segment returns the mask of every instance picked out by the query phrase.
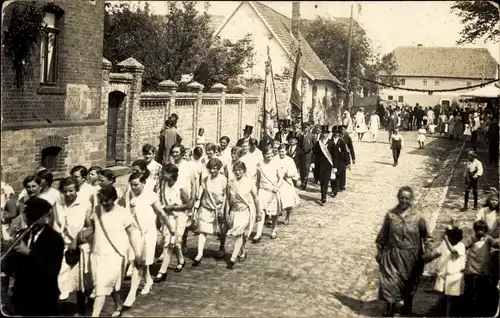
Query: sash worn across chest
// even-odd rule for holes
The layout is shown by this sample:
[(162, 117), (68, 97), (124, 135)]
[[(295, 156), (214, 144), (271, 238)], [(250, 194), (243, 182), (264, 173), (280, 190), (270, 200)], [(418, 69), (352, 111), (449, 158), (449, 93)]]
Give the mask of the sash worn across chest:
[(325, 144), (321, 141), (318, 142), (321, 150), (324, 155), (332, 166), (333, 166), (333, 159)]

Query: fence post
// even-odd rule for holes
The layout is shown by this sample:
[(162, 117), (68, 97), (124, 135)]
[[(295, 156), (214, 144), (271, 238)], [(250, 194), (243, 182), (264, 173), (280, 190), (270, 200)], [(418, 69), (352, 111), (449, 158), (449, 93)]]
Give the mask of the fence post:
[(204, 87), (205, 86), (197, 82), (193, 82), (188, 85), (187, 86), (188, 91), (191, 92), (196, 93), (198, 94), (197, 99), (193, 108), (193, 126), (192, 139), (192, 143), (191, 147), (194, 147), (196, 140), (197, 133), (198, 127), (198, 122), (197, 124), (198, 119), (199, 111), (202, 106), (202, 104), (203, 94), (202, 94)]
[(175, 97), (178, 86), (176, 83), (171, 80), (168, 80), (160, 82), (158, 86), (160, 91), (167, 92), (169, 93), (170, 97), (169, 104), (168, 102), (165, 106), (164, 120), (168, 120), (167, 119), (170, 115), (170, 111), (175, 104)]
[(222, 109), (224, 109), (225, 105), (225, 93), (227, 89), (228, 88), (224, 85), (220, 83), (216, 83), (211, 87), (211, 91), (215, 93), (220, 93), (221, 95), (218, 105), (217, 110), (217, 127), (216, 138), (218, 142), (222, 136)]
[(242, 138), (243, 122), (242, 124), (243, 116), (243, 109), (245, 105), (245, 96), (246, 86), (239, 84), (234, 88), (235, 92), (236, 93), (241, 94), (242, 97), (238, 107), (238, 139)]

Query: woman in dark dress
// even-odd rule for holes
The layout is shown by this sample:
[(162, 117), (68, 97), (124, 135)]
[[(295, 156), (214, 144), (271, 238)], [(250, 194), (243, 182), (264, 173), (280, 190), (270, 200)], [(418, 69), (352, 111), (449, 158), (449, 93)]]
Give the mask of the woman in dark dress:
[(424, 260), (429, 261), (436, 256), (431, 253), (433, 241), (428, 230), (426, 222), (422, 216), (412, 207), (414, 196), (413, 190), (407, 186), (403, 186), (398, 192), (398, 205), (387, 213), (376, 241), (378, 252), (376, 258), (380, 270), (379, 287), (379, 299), (385, 301), (387, 306), (384, 316), (388, 317), (394, 316), (397, 303), (403, 299), (404, 303), (402, 314), (411, 314), (412, 308), (413, 296), (424, 268)]

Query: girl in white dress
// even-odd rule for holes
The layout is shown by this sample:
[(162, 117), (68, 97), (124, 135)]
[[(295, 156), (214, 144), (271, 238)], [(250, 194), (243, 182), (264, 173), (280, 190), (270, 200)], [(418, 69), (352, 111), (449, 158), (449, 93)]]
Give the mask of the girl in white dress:
[[(216, 158), (216, 145), (212, 143), (207, 143), (205, 147), (205, 153), (206, 155), (203, 161), (204, 166), (202, 169), (201, 180), (202, 180), (208, 176), (209, 176), (210, 172), (206, 169), (206, 165), (212, 158)], [(227, 178), (228, 176), (228, 168), (224, 163), (220, 169), (219, 173), (223, 175)]]
[[(62, 235), (64, 241), (65, 247), (64, 251), (70, 250), (77, 251), (77, 239), (79, 234), (84, 228), (85, 220), (90, 217), (91, 211), (91, 203), (84, 197), (79, 197), (80, 194), (77, 182), (73, 177), (65, 177), (60, 184), (60, 190), (64, 199), (56, 203), (54, 229)], [(64, 258), (58, 278), (60, 293), (60, 300), (64, 300), (68, 298), (70, 293), (77, 291), (77, 306), (80, 314), (84, 314), (86, 295), (91, 290), (92, 286), (90, 267), (90, 248), (88, 244), (82, 244), (80, 247), (80, 259), (78, 263), (73, 266), (69, 266)]]
[(78, 165), (71, 169), (70, 174), (76, 181), (79, 188), (79, 195), (80, 199), (91, 201), (93, 196), (96, 194), (95, 189), (87, 180), (88, 176), (88, 171), (86, 167)]
[(367, 126), (365, 122), (365, 118), (364, 109), (365, 108), (361, 107), (360, 108), (356, 114), (355, 118), (356, 126), (356, 132), (358, 136), (358, 141), (362, 141), (364, 134), (368, 131)]
[(103, 169), (99, 166), (93, 166), (89, 168), (88, 178), (87, 180), (90, 185), (94, 188), (94, 191), (97, 195), (97, 193), (100, 189), (99, 179), (99, 175), (102, 170)]
[(142, 278), (146, 281), (140, 295), (145, 295), (149, 293), (153, 285), (153, 280), (150, 275), (150, 270), (149, 266), (153, 264), (157, 237), (156, 218), (158, 217), (162, 223), (167, 227), (170, 232), (174, 232), (174, 228), (162, 208), (157, 194), (145, 188), (148, 177), (148, 171), (144, 174), (139, 172), (134, 172), (129, 178), (130, 189), (131, 189), (129, 200), (127, 200), (127, 205), (134, 219), (135, 225), (141, 233), (142, 249), (140, 256), (142, 263), (140, 267), (133, 266), (133, 271), (130, 290), (124, 303), (124, 307), (131, 307), (136, 298), (136, 293)]
[(224, 222), (224, 212), (226, 201), (226, 197), (227, 181), (226, 177), (220, 174), (223, 163), (217, 158), (212, 158), (207, 163), (206, 168), (211, 174), (202, 179), (199, 200), (199, 207), (196, 213), (196, 230), (199, 234), (198, 239), (198, 253), (192, 265), (195, 266), (199, 265), (203, 257), (203, 252), (205, 245), (207, 235), (221, 234), (221, 227)]
[(142, 148), (142, 152), (143, 158), (145, 162), (150, 173), (148, 179), (152, 180), (149, 182), (154, 182), (154, 192), (157, 193), (159, 192), (159, 188), (162, 166), (162, 165), (155, 160), (155, 155), (156, 149), (153, 145), (149, 144), (144, 144)]
[(418, 139), (419, 149), (423, 149), (425, 147), (426, 135), (427, 132), (425, 128), (423, 126), (418, 129)]
[(164, 251), (162, 264), (158, 273), (154, 280), (156, 282), (165, 281), (167, 276), (166, 272), (171, 259), (171, 254), (175, 251), (178, 261), (175, 272), (181, 272), (185, 265), (185, 260), (181, 248), (183, 235), (186, 228), (187, 216), (187, 211), (191, 210), (194, 204), (194, 201), (179, 178), (179, 169), (174, 163), (168, 163), (163, 170), (163, 180), (161, 186), (161, 201), (172, 225), (176, 232), (170, 231), (167, 226), (163, 226)]
[(373, 137), (372, 142), (374, 142), (375, 143), (377, 138), (378, 132), (380, 128), (380, 119), (376, 111), (373, 111), (372, 115), (371, 115), (369, 124), (370, 126), (370, 130)]
[(280, 196), (282, 204), (282, 209), (286, 211), (285, 221), (284, 222), (286, 227), (289, 223), (292, 209), (300, 203), (300, 199), (295, 189), (294, 184), (299, 178), (299, 175), (294, 161), (291, 157), (287, 155), (287, 150), (285, 145), (281, 145), (279, 149), (279, 158), (277, 158), (281, 169), (284, 181), (280, 189)]
[[(132, 165), (132, 173), (137, 172), (144, 174), (150, 175), (152, 173), (147, 169), (147, 164), (145, 160), (140, 159), (135, 161), (134, 161)], [(148, 177), (146, 180), (145, 187), (147, 191), (155, 192), (155, 188), (156, 186), (157, 180)], [(126, 192), (128, 193), (130, 190), (130, 185), (127, 185), (127, 189)]]
[(471, 131), (470, 126), (469, 124), (465, 124), (465, 128), (463, 133), (464, 139), (464, 140), (469, 141), (471, 140)]
[(60, 192), (56, 189), (52, 187), (53, 182), (54, 178), (52, 173), (51, 172), (47, 170), (42, 170), (38, 175), (42, 182), (41, 185), (40, 193), (38, 197), (44, 199), (48, 202), (54, 207), (55, 203), (61, 200), (61, 196)]
[[(257, 179), (259, 201), (262, 209), (270, 218), (272, 222), (271, 239), (275, 239), (277, 236), (276, 230), (278, 217), (278, 213), (282, 210), (282, 205), (279, 191), (284, 181), (283, 178), (283, 173), (279, 164), (278, 160), (273, 159), (273, 152), (271, 148), (267, 146), (262, 148), (263, 160), (259, 165), (257, 169)], [(264, 219), (262, 219), (258, 222), (257, 233), (253, 239), (255, 243), (260, 242), (264, 225)]]
[[(99, 192), (98, 196), (99, 200), (99, 204), (91, 217), (86, 220), (86, 229), (80, 232), (78, 239), (79, 243), (85, 243), (92, 235), (92, 240), (91, 259), (95, 298), (93, 308), (92, 316), (97, 318), (100, 314), (104, 305), (106, 296), (111, 295), (115, 304), (115, 310), (111, 317), (117, 317), (121, 315), (122, 305), (120, 294), (121, 285), (123, 280), (129, 242), (133, 247), (134, 255), (141, 255), (141, 235), (134, 223), (134, 220), (130, 212), (126, 209), (117, 205), (117, 192), (113, 186), (103, 186)], [(142, 260), (138, 256), (134, 263), (139, 268)]]
[(233, 172), (234, 178), (228, 182), (226, 213), (226, 218), (230, 228), (227, 235), (235, 237), (233, 252), (227, 267), (231, 269), (234, 267), (237, 258), (241, 261), (246, 260), (246, 243), (252, 229), (255, 220), (260, 221), (263, 217), (263, 212), (260, 207), (257, 189), (253, 179), (249, 178), (246, 174), (246, 168), (243, 162), (237, 161), (233, 166)]

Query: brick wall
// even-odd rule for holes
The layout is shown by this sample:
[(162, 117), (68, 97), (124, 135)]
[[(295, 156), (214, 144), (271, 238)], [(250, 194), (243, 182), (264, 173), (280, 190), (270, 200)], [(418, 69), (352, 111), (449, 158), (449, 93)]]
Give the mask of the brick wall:
[[(44, 148), (57, 147), (61, 149), (57, 158), (57, 165), (54, 172), (57, 177), (65, 176), (74, 165), (80, 164), (87, 165), (105, 165), (105, 141), (106, 135), (104, 123), (101, 119), (101, 99), (103, 78), (102, 65), (102, 56), (104, 12), (104, 1), (70, 0), (58, 0), (53, 3), (64, 11), (59, 20), (59, 32), (56, 48), (56, 83), (52, 85), (40, 84), (40, 46), (35, 47), (32, 56), (32, 76), (26, 77), (22, 90), (16, 87), (15, 78), (10, 59), (2, 49), (1, 69), (2, 73), (2, 112), (1, 161), (7, 182), (11, 183), (18, 191), (25, 175), (31, 173), (35, 167), (41, 164), (41, 153)], [(13, 6), (21, 1), (17, 1), (5, 7), (2, 28), (8, 27)]]

